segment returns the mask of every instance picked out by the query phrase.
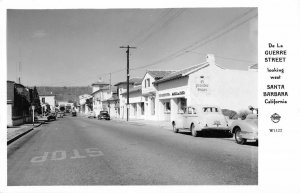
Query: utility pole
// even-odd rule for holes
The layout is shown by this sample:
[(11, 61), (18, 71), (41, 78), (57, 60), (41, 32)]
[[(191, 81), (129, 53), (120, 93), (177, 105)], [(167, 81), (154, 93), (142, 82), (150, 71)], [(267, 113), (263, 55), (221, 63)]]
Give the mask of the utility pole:
[(130, 47), (129, 45), (127, 46), (122, 46), (119, 48), (127, 48), (127, 52), (126, 50), (127, 56), (127, 102), (126, 106), (127, 112), (127, 120), (128, 122), (129, 112), (129, 75), (130, 77), (129, 72), (129, 53), (130, 49), (136, 49), (136, 47)]

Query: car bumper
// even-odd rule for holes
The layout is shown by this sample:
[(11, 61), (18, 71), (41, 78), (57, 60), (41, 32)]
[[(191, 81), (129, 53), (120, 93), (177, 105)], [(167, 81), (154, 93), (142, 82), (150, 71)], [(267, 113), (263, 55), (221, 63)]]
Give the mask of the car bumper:
[(241, 132), (241, 134), (244, 139), (253, 140), (258, 140), (258, 134), (257, 133), (249, 132)]
[(211, 131), (209, 130), (214, 131), (230, 131), (230, 128), (228, 127), (201, 127), (195, 130), (200, 131)]

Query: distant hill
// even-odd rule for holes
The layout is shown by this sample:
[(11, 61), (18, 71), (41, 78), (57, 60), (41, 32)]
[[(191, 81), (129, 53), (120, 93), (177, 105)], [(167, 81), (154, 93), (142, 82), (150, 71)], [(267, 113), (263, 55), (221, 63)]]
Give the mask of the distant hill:
[(42, 95), (53, 94), (56, 96), (56, 100), (59, 101), (79, 101), (79, 95), (86, 94), (91, 94), (92, 92), (92, 87), (87, 86), (85, 87), (55, 87), (41, 86), (37, 87), (37, 88), (39, 95)]

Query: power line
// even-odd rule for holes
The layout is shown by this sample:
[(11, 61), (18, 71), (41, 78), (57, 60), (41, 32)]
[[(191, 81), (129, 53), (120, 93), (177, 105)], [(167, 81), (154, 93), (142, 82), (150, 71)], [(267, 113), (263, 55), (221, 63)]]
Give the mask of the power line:
[[(154, 62), (147, 65), (142, 66), (133, 68), (132, 70), (135, 70), (140, 69), (158, 64), (165, 61), (174, 59), (179, 57), (185, 54), (188, 49), (193, 50), (205, 45), (210, 42), (213, 41), (218, 38), (233, 30), (252, 19), (258, 16), (257, 15), (256, 13), (255, 15), (251, 17), (240, 23), (236, 24), (220, 33), (216, 32), (211, 35), (210, 35), (203, 39), (197, 41), (192, 44), (173, 53), (159, 60)], [(245, 13), (244, 13), (242, 17), (243, 17), (249, 13), (253, 11), (252, 10)], [(231, 21), (229, 25), (232, 24), (237, 21)], [(228, 27), (228, 24), (226, 24), (227, 25)]]
[[(213, 55), (216, 57), (224, 59), (236, 61), (248, 63), (254, 63), (256, 62), (252, 61), (240, 59), (233, 58), (220, 56), (218, 55)], [(192, 51), (185, 51), (188, 53), (194, 53), (204, 55), (208, 54), (207, 53), (203, 53)]]
[(168, 24), (178, 17), (186, 10), (183, 9), (181, 9), (179, 10), (172, 15), (171, 17), (166, 20), (168, 21), (166, 21), (159, 26), (158, 26), (159, 28), (155, 30), (151, 30), (153, 31), (149, 33), (151, 34), (149, 34), (143, 39), (139, 42), (135, 43), (139, 45), (140, 45), (147, 41), (147, 40), (151, 38), (151, 36), (159, 31), (160, 31), (167, 26), (168, 26)]
[(132, 43), (137, 39), (140, 37), (141, 37), (146, 33), (144, 32), (149, 32), (151, 29), (152, 28), (156, 25), (157, 25), (158, 22), (156, 21), (160, 21), (170, 13), (173, 9), (171, 9), (163, 11), (166, 12), (154, 22), (150, 25), (151, 26), (147, 28), (143, 30), (142, 30), (133, 38), (129, 41), (126, 42), (125, 45), (127, 44), (127, 45)]

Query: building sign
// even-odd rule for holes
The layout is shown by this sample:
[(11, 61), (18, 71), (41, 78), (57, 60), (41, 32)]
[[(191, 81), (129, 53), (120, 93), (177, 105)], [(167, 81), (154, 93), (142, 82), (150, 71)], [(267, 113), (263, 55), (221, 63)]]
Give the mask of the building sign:
[(162, 93), (164, 94), (159, 94), (159, 97), (166, 97), (170, 96), (170, 93)]
[(201, 77), (197, 77), (195, 86), (197, 91), (200, 92), (207, 92), (208, 90), (209, 85), (207, 81), (208, 80), (205, 80), (204, 76), (199, 76)]
[(185, 91), (174, 91), (176, 92), (169, 93), (165, 93), (159, 94), (159, 98), (168, 97), (181, 95), (185, 95)]
[(185, 91), (181, 91), (179, 92), (174, 92), (173, 91), (172, 96), (183, 95), (185, 94)]

